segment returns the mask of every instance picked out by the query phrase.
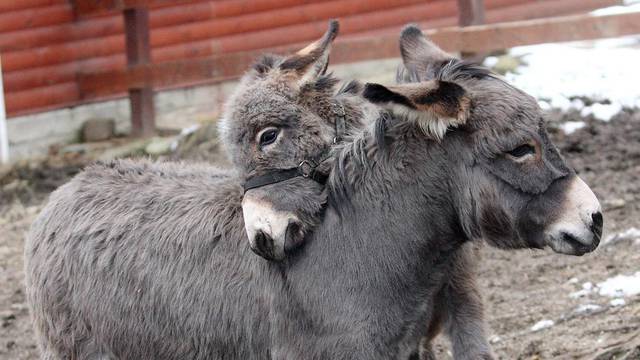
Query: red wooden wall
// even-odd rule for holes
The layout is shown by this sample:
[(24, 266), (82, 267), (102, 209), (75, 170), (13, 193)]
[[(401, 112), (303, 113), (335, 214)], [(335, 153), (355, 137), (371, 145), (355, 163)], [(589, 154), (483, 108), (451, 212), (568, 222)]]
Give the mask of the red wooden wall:
[[(326, 30), (327, 19), (338, 18), (341, 22), (341, 38), (357, 36), (374, 36), (381, 33), (396, 32), (407, 22), (419, 22), (424, 28), (454, 25), (457, 21), (456, 0), (349, 0), (330, 1), (310, 0), (227, 0), (217, 1), (197, 0), (183, 2), (151, 9), (150, 15), (152, 62), (162, 62), (274, 47), (294, 43), (301, 43), (317, 38)], [(7, 110), (9, 117), (78, 104), (84, 101), (78, 85), (78, 74), (122, 69), (126, 67), (123, 19), (120, 13), (112, 13), (86, 18), (77, 16), (70, 0), (21, 0), (17, 1), (0, 1), (0, 50)], [(487, 22), (499, 22), (576, 13), (595, 8), (616, 4), (620, 0), (485, 0)]]

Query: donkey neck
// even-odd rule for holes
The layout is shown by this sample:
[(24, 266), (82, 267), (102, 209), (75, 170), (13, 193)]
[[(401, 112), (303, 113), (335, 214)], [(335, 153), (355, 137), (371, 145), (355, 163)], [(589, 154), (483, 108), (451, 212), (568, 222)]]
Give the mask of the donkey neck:
[[(418, 341), (430, 309), (429, 302), (440, 287), (447, 272), (451, 255), (459, 245), (460, 235), (451, 206), (447, 206), (447, 192), (442, 189), (443, 175), (438, 175), (445, 166), (443, 156), (429, 153), (438, 151), (438, 145), (415, 137), (403, 139), (402, 154), (409, 154), (409, 158), (369, 159), (378, 161), (363, 174), (357, 175), (361, 182), (350, 195), (352, 207), (349, 212), (340, 214), (334, 205), (329, 206), (324, 220), (297, 258), (293, 258), (286, 271), (292, 295), (300, 301), (312, 319), (322, 319), (322, 326), (349, 332), (354, 322), (373, 332), (369, 338), (384, 339), (388, 350)], [(398, 161), (404, 165), (398, 168)]]

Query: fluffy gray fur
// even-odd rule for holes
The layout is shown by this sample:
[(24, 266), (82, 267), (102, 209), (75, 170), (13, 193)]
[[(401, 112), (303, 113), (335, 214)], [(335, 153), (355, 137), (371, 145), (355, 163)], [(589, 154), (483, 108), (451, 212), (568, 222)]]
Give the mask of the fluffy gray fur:
[[(337, 152), (328, 189), (330, 199), (323, 219), (301, 250), (280, 264), (265, 261), (248, 251), (240, 209), (241, 191), (238, 183), (248, 174), (291, 165), (317, 151), (318, 143), (328, 139), (332, 126), (317, 121), (319, 114), (305, 111), (296, 94), (305, 87), (294, 79), (307, 78), (306, 71), (287, 72), (281, 78), (293, 77), (294, 81), (279, 83), (265, 75), (264, 67), (248, 75), (230, 104), (224, 123), (225, 135), (235, 163), (247, 164), (234, 173), (198, 166), (123, 161), (94, 165), (55, 192), (29, 233), (25, 248), (27, 293), (44, 358), (177, 359), (405, 359), (414, 353), (443, 300), (438, 296), (454, 273), (460, 246), (479, 237), (503, 248), (544, 247), (543, 228), (554, 218), (572, 173), (549, 143), (534, 100), (497, 79), (468, 77), (452, 78), (469, 92), (474, 105), (466, 125), (449, 132), (440, 143), (427, 136), (420, 127), (397, 116), (376, 116)], [(533, 139), (541, 145), (541, 160), (524, 173), (521, 164), (510, 162), (502, 154), (523, 141)], [(282, 129), (277, 145), (266, 149), (255, 146), (255, 134), (266, 125)], [(307, 188), (312, 181), (300, 177), (287, 182), (291, 190)], [(374, 106), (363, 104), (355, 109), (369, 109)]]

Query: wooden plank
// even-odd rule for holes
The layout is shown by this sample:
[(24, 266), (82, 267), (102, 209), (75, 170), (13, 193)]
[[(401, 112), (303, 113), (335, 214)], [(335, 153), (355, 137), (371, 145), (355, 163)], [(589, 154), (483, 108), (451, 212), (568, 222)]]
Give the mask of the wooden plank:
[(42, 7), (59, 4), (64, 4), (67, 0), (22, 0), (18, 1), (0, 1), (0, 13), (12, 11), (25, 10), (23, 9)]
[(462, 27), (473, 25), (480, 25), (485, 23), (485, 9), (483, 0), (457, 0), (458, 6), (458, 25)]
[(61, 24), (69, 22), (73, 20), (73, 14), (69, 4), (59, 4), (50, 6), (0, 13), (0, 33), (47, 26)]
[(640, 12), (603, 16), (581, 15), (531, 20), (525, 21), (474, 26), (463, 28), (452, 28), (429, 32), (434, 42), (441, 44), (444, 49), (450, 51), (491, 51), (526, 45), (531, 45), (552, 42), (562, 42), (586, 40), (624, 36), (627, 35), (640, 34)]
[[(464, 28), (457, 27), (426, 31), (428, 36), (448, 52), (467, 51), (479, 52), (499, 50), (517, 46), (554, 42), (584, 40), (640, 34), (640, 12), (634, 13), (600, 16), (582, 15), (487, 25), (472, 26)], [(166, 88), (189, 84), (227, 80), (239, 77), (264, 50), (259, 50), (221, 55), (203, 59), (180, 61), (137, 66), (126, 71), (117, 71), (98, 74), (84, 74), (78, 78), (83, 99), (92, 99), (124, 92), (130, 86), (138, 87), (148, 84), (155, 88)], [(332, 63), (354, 62), (374, 59), (398, 57), (397, 34), (388, 34), (374, 37), (345, 39), (337, 41), (332, 52)], [(301, 45), (279, 47), (276, 52), (287, 53), (297, 51)]]
[(71, 82), (76, 81), (76, 77), (78, 73), (89, 73), (122, 70), (126, 68), (126, 58), (124, 54), (119, 54), (114, 56), (94, 58), (49, 66), (23, 70), (4, 74), (5, 90), (10, 93), (67, 82)]
[(194, 2), (194, 0), (71, 0), (76, 15), (81, 16), (88, 16), (108, 12), (121, 11), (129, 9), (154, 7), (161, 6), (174, 5), (182, 3)]
[(498, 11), (486, 11), (486, 23), (492, 23), (521, 21), (549, 17), (555, 17), (564, 15), (583, 14), (599, 8), (621, 5), (623, 0), (565, 0), (561, 1), (550, 0), (529, 2), (515, 6), (504, 7)]
[[(75, 11), (76, 15), (82, 17), (98, 15), (134, 8), (151, 8), (177, 6), (187, 6), (194, 5), (198, 3), (207, 2), (210, 4), (212, 12), (216, 17), (225, 17), (263, 11), (271, 9), (284, 8), (299, 5), (301, 0), (224, 0), (220, 1), (202, 0), (71, 0)], [(305, 2), (320, 2), (324, 0), (307, 0)]]
[(68, 82), (50, 86), (31, 89), (25, 91), (6, 93), (5, 97), (6, 105), (6, 109), (9, 116), (14, 116), (28, 112), (34, 112), (33, 109), (49, 109), (55, 107), (61, 107), (71, 104), (77, 103), (80, 99), (80, 95), (77, 82)]
[[(125, 21), (127, 63), (129, 68), (148, 65), (151, 60), (151, 54), (149, 36), (149, 13), (147, 8), (133, 8), (131, 9), (125, 9), (123, 13)], [(153, 92), (148, 81), (138, 85), (129, 85), (128, 88), (131, 108), (132, 122), (132, 136), (147, 136), (152, 135), (155, 131), (154, 107), (153, 102)]]

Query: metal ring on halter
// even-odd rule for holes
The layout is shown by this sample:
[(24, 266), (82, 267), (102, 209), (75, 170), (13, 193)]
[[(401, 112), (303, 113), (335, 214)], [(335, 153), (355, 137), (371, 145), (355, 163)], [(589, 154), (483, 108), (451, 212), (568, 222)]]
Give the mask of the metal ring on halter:
[(302, 160), (298, 166), (298, 170), (301, 176), (307, 178), (311, 175), (315, 168), (310, 161), (306, 160)]

